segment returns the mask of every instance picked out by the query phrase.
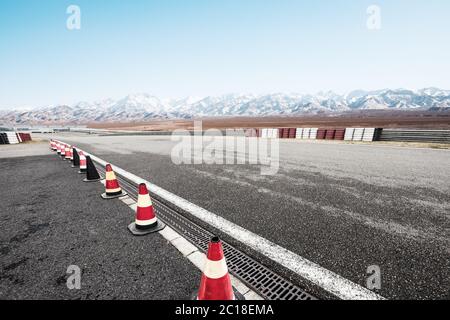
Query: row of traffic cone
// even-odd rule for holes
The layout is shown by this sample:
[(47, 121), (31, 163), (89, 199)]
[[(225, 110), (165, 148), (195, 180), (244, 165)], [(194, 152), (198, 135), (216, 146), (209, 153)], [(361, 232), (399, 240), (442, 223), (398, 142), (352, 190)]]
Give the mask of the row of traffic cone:
[[(198, 300), (244, 300), (245, 298), (236, 289), (232, 287), (231, 280), (224, 255), (221, 240), (217, 237), (213, 237), (209, 243), (204, 270), (202, 274), (199, 290), (193, 295), (193, 299)], [(147, 235), (164, 229), (166, 225), (161, 221), (157, 219), (147, 187), (145, 183), (141, 183), (139, 186), (135, 221), (128, 226), (129, 231), (134, 235), (139, 236)], [(100, 177), (91, 158), (82, 151), (74, 147), (58, 141), (50, 140), (50, 149), (59, 153), (64, 160), (68, 160), (72, 162), (72, 167), (80, 167), (79, 173), (86, 173), (85, 182), (99, 181)], [(105, 168), (105, 192), (101, 195), (103, 199), (113, 199), (127, 195), (121, 188), (113, 170), (111, 165), (107, 164)]]

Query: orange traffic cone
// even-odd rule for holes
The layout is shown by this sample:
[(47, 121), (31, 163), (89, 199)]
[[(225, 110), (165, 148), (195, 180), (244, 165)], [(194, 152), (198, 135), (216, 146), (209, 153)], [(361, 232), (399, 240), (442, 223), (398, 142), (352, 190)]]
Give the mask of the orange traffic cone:
[(105, 193), (101, 194), (102, 198), (107, 199), (112, 199), (124, 196), (126, 195), (126, 193), (122, 191), (111, 165), (107, 163), (106, 167), (106, 171), (105, 175), (106, 180), (105, 185)]
[(155, 214), (151, 199), (145, 183), (141, 183), (139, 186), (139, 191), (137, 205), (135, 222), (131, 223), (128, 228), (132, 234), (139, 236), (145, 235), (159, 231), (165, 228), (165, 224), (159, 220), (157, 218)]
[(219, 237), (213, 237), (209, 243), (208, 248), (205, 265), (201, 280), (200, 287), (197, 294), (193, 298), (197, 300), (245, 300), (245, 297), (234, 288), (232, 286), (231, 281), (223, 251), (221, 242)]
[(79, 163), (80, 171), (79, 169), (78, 173), (82, 174), (86, 173), (87, 169), (86, 156), (85, 158), (84, 152), (80, 150), (79, 153), (79, 157), (80, 165)]

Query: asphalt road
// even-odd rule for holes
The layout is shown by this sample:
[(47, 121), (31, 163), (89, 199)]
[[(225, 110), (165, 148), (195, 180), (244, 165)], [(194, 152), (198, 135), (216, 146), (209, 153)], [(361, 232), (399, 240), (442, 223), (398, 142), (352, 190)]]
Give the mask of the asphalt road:
[[(126, 228), (134, 218), (133, 213), (121, 200), (105, 201), (99, 196), (104, 190), (99, 183), (89, 184), (82, 182), (82, 177), (64, 161), (50, 153), (46, 144), (25, 144), (18, 146), (0, 146), (0, 188), (1, 192), (0, 211), (0, 299), (189, 299), (200, 282), (200, 272), (159, 234), (145, 237), (133, 237)], [(80, 290), (69, 290), (66, 285), (69, 265), (77, 265), (82, 272)], [(42, 154), (37, 156), (14, 157), (24, 152), (28, 154)]]
[(280, 141), (280, 167), (276, 175), (262, 176), (258, 165), (240, 165), (174, 164), (170, 155), (176, 143), (168, 137), (136, 136), (116, 136), (112, 137), (78, 134), (60, 134), (57, 138), (74, 143), (106, 160), (111, 162), (292, 251), (362, 286), (366, 286), (367, 268), (373, 265), (380, 266), (382, 287), (377, 293), (389, 299), (450, 299), (450, 239), (449, 234), (450, 192), (450, 152), (446, 150), (420, 149), (398, 147), (291, 141)]

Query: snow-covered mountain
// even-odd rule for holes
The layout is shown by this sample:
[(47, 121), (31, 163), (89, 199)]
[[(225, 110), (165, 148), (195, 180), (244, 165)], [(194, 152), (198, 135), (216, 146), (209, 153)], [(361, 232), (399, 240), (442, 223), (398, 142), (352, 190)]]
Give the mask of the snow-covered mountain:
[(0, 123), (23, 124), (52, 123), (58, 124), (73, 123), (128, 121), (143, 121), (153, 119), (162, 119), (225, 116), (257, 116), (292, 115), (343, 112), (357, 110), (440, 110), (450, 108), (450, 90), (444, 90), (436, 88), (426, 88), (415, 91), (403, 89), (370, 91), (356, 90), (344, 95), (340, 95), (330, 91), (315, 94), (279, 93), (262, 95), (240, 94), (232, 94), (220, 96), (210, 96), (202, 98), (194, 97), (189, 97), (181, 99), (163, 99), (147, 94), (132, 94), (118, 100), (108, 99), (95, 102), (80, 102), (71, 106), (67, 105), (48, 106), (39, 108), (0, 111)]

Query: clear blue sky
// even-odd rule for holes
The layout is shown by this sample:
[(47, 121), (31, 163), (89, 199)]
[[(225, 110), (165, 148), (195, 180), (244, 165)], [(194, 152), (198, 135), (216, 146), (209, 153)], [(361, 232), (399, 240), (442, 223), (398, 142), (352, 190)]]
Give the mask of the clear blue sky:
[[(237, 92), (247, 93), (336, 91), (341, 93), (354, 89), (378, 89), (388, 87), (416, 88), (434, 86), (450, 89), (450, 0), (319, 0), (315, 1), (285, 0), (163, 0), (156, 1), (120, 0), (1, 0), (0, 8), (0, 108), (31, 106), (96, 100), (109, 97), (118, 98), (130, 93), (145, 92), (161, 97), (201, 96)], [(372, 3), (381, 7), (382, 30), (372, 32), (366, 28), (367, 8)], [(66, 9), (72, 3), (81, 8), (81, 30), (70, 31), (66, 27)]]

